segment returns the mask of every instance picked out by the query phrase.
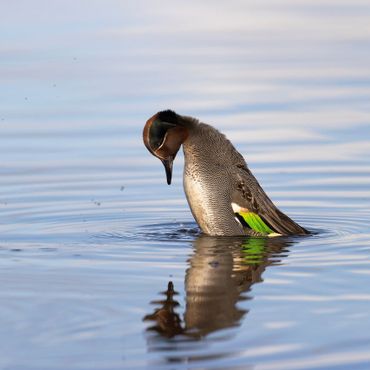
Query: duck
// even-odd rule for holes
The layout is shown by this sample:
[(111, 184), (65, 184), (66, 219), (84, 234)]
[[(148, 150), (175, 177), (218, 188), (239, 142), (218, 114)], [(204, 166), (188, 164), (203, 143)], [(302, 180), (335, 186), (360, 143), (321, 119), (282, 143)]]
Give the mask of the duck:
[(172, 110), (164, 110), (157, 113), (147, 120), (143, 130), (143, 140), (144, 144), (151, 154), (160, 159), (164, 166), (168, 185), (171, 184), (173, 167), (173, 163), (181, 146), (183, 147), (184, 159), (183, 184), (186, 197), (193, 216), (203, 233), (212, 236), (244, 236), (267, 237), (293, 235), (307, 235), (311, 233), (277, 208), (265, 192), (248, 167), (244, 158), (224, 135), (211, 125), (201, 122), (195, 118), (178, 114)]

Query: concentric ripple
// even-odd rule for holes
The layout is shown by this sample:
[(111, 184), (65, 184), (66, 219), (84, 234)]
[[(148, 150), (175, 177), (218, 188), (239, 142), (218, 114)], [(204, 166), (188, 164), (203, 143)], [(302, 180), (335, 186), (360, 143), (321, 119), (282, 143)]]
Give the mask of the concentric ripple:
[[(192, 2), (58, 1), (2, 2), (0, 42), (1, 65), (0, 114), (0, 369), (14, 370), (219, 369), (231, 370), (370, 369), (370, 257), (370, 64), (369, 41), (370, 8), (366, 1), (240, 1)], [(161, 109), (175, 109), (179, 114), (192, 115), (220, 129), (234, 143), (267, 193), (281, 210), (314, 233), (307, 237), (247, 238), (213, 238), (201, 234), (191, 214), (182, 189), (183, 157), (180, 150), (175, 160), (172, 185), (167, 186), (162, 163), (148, 153), (142, 142), (142, 128), (148, 118)]]

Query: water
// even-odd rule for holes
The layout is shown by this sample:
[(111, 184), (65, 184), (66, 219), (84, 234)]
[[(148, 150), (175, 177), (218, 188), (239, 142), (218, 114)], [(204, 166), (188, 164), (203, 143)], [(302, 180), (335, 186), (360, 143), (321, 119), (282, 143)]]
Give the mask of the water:
[[(160, 1), (83, 1), (43, 2), (12, 1), (1, 5), (0, 42), (0, 257), (0, 369), (81, 369), (370, 369), (370, 189), (370, 4), (366, 1), (279, 1), (180, 2)], [(181, 185), (182, 155), (176, 160), (172, 187), (166, 185), (163, 165), (148, 153), (141, 142), (141, 131), (146, 119), (159, 110), (168, 108), (199, 118), (225, 132), (247, 159), (249, 166), (277, 205), (301, 224), (317, 233), (313, 236), (275, 239), (209, 238), (200, 234), (187, 206)]]

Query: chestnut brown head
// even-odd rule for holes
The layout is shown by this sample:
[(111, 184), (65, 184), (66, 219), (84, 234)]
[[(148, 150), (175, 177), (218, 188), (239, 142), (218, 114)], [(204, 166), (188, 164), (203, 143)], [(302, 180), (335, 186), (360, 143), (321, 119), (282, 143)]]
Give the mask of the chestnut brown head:
[(181, 116), (170, 110), (168, 110), (159, 112), (153, 116), (147, 121), (143, 131), (143, 141), (148, 150), (155, 156), (161, 160), (164, 165), (166, 171), (167, 183), (171, 185), (173, 162), (181, 145), (186, 139), (188, 135), (188, 130), (181, 123)]

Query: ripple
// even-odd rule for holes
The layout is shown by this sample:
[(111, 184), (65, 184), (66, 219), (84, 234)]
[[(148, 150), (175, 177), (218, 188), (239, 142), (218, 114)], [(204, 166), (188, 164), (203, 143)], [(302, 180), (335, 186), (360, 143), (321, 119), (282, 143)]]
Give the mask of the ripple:
[(352, 212), (348, 213), (342, 211), (340, 215), (336, 214), (330, 214), (330, 212), (326, 212), (325, 216), (321, 214), (316, 217), (312, 216), (308, 217), (299, 217), (298, 221), (304, 225), (308, 225), (309, 228), (313, 233), (315, 237), (335, 238), (339, 238), (343, 236), (354, 235), (360, 235), (369, 231), (369, 218), (362, 216), (360, 217), (358, 213)]
[(170, 242), (177, 241), (190, 241), (201, 234), (200, 230), (195, 222), (186, 222), (184, 223), (165, 223), (142, 225), (127, 233), (121, 233), (117, 232), (113, 233), (103, 233), (94, 235), (93, 238), (102, 239), (107, 239), (112, 241), (135, 240), (166, 241)]
[[(2, 25), (17, 32), (1, 34), (0, 149), (0, 281), (1, 369), (166, 369), (255, 369), (370, 368), (369, 343), (370, 192), (369, 119), (370, 78), (368, 45), (370, 9), (365, 0), (260, 2), (256, 1), (213, 2), (211, 7), (205, 2), (158, 3), (145, 0), (140, 8), (132, 2), (92, 2), (87, 9), (83, 1), (51, 2), (22, 2), (22, 13), (15, 2), (4, 2)], [(142, 143), (142, 125), (156, 110), (167, 107), (196, 117), (219, 128), (234, 142), (269, 195), (283, 211), (314, 233), (307, 237), (257, 238), (215, 238), (203, 236), (192, 218), (182, 187), (183, 155), (179, 153), (174, 164), (173, 185), (167, 187), (161, 162), (148, 154)]]

